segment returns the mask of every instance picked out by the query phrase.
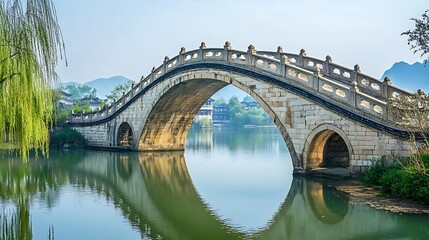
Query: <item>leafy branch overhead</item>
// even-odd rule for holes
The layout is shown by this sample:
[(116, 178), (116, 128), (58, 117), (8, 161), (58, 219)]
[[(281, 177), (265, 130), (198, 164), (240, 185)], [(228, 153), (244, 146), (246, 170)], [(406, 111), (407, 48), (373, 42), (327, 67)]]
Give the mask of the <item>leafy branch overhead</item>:
[[(420, 52), (420, 56), (423, 57), (429, 53), (429, 10), (426, 10), (422, 15), (422, 19), (412, 18), (411, 18), (415, 23), (415, 29), (404, 32), (400, 35), (407, 35), (408, 37), (408, 45), (410, 45), (414, 53)], [(426, 64), (429, 59), (429, 55), (424, 61)]]

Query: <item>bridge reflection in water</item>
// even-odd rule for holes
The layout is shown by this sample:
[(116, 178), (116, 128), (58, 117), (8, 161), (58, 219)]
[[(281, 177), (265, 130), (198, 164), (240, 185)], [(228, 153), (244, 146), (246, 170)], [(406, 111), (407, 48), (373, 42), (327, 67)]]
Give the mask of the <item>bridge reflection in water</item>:
[[(218, 216), (210, 208), (194, 187), (185, 162), (183, 152), (145, 153), (121, 153), (86, 151), (79, 155), (75, 152), (61, 153), (61, 160), (55, 160), (32, 162), (25, 166), (16, 161), (0, 160), (1, 177), (0, 188), (2, 201), (13, 199), (24, 192), (29, 195), (44, 191), (49, 188), (57, 189), (66, 184), (71, 184), (103, 194), (117, 206), (134, 227), (139, 229), (142, 236), (150, 238), (177, 239), (301, 239), (372, 239), (418, 237), (424, 235), (425, 223), (414, 216), (403, 216), (375, 210), (365, 205), (354, 204), (323, 182), (299, 178), (295, 178), (288, 194), (271, 221), (267, 222), (266, 226), (254, 232), (246, 232), (232, 226)], [(20, 191), (19, 184), (23, 184), (32, 191)], [(53, 151), (51, 158), (58, 159), (59, 155)], [(21, 174), (5, 174), (12, 170)], [(26, 225), (31, 232), (31, 223)]]

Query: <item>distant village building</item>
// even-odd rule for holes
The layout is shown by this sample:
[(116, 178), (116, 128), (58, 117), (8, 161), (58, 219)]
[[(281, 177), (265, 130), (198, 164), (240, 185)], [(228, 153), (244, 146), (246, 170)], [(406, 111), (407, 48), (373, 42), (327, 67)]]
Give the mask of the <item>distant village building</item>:
[(103, 101), (103, 100), (97, 97), (91, 97), (93, 96), (83, 98), (81, 99), (73, 99), (71, 94), (63, 90), (61, 92), (61, 98), (59, 101), (59, 107), (63, 109), (71, 109), (73, 105), (77, 102), (82, 103), (88, 103), (90, 106), (91, 110), (96, 110), (100, 106)]
[(73, 95), (63, 90), (61, 92), (61, 99), (59, 101), (59, 107), (63, 109), (70, 109), (73, 105), (75, 101), (70, 97)]
[(215, 105), (213, 108), (212, 124), (215, 125), (229, 124), (231, 120), (231, 115), (230, 108), (228, 104), (222, 103), (224, 104)]
[(103, 100), (97, 97), (88, 96), (90, 97), (86, 97), (76, 101), (79, 101), (81, 103), (89, 103), (89, 105), (92, 111), (95, 110), (97, 110), (100, 106), (102, 102), (103, 104)]
[(201, 108), (198, 112), (194, 120), (194, 122), (198, 122), (204, 118), (210, 119), (208, 120), (212, 121), (213, 107), (213, 103), (215, 100), (211, 98), (209, 98)]
[(259, 108), (261, 107), (258, 102), (254, 101), (249, 102), (247, 101), (241, 101), (243, 102), (239, 102), (243, 105), (244, 105), (244, 107), (246, 110), (255, 108)]

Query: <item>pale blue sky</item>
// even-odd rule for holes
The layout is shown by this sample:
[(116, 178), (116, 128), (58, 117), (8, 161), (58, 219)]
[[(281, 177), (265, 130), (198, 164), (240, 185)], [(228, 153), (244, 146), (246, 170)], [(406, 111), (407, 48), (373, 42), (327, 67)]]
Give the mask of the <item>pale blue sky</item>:
[(72, 0), (54, 0), (60, 24), (65, 40), (69, 66), (65, 67), (62, 62), (58, 68), (58, 73), (62, 81), (86, 82), (97, 78), (122, 75), (137, 81), (142, 74), (146, 76), (153, 67), (161, 64), (165, 56), (176, 56), (182, 46), (189, 50), (198, 48), (202, 40), (209, 47), (223, 47), (225, 41), (230, 41), (234, 49), (246, 50), (250, 43), (260, 50), (276, 50), (277, 46), (282, 46), (285, 52), (298, 53), (301, 48), (306, 49), (308, 56), (324, 59), (326, 55), (330, 55), (335, 63), (352, 68), (357, 62), (364, 73), (378, 78), (397, 61), (405, 61), (411, 63), (423, 60), (417, 55), (413, 55), (408, 46), (406, 37), (399, 34), (413, 27), (413, 22), (408, 18), (419, 17), (429, 6), (429, 0), (361, 0), (357, 1), (335, 0), (304, 0), (300, 1), (278, 0), (218, 0), (214, 1), (202, 0), (160, 0), (156, 1), (136, 0)]

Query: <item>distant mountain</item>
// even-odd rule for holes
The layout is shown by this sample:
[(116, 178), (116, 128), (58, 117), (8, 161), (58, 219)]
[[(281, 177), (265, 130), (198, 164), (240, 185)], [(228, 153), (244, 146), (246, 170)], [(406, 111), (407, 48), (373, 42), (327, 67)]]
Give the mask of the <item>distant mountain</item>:
[(415, 92), (419, 89), (424, 90), (427, 94), (429, 91), (429, 65), (425, 66), (423, 63), (417, 62), (412, 65), (402, 61), (396, 63), (382, 75), (382, 81), (386, 76), (390, 78), (393, 85), (407, 90), (411, 92)]
[(75, 84), (73, 85), (86, 85), (90, 87), (97, 89), (97, 93), (98, 97), (104, 99), (108, 95), (109, 95), (114, 88), (119, 85), (127, 82), (131, 79), (121, 76), (113, 76), (115, 77), (105, 78), (99, 78), (82, 84), (74, 82), (67, 82), (62, 84), (63, 86)]

